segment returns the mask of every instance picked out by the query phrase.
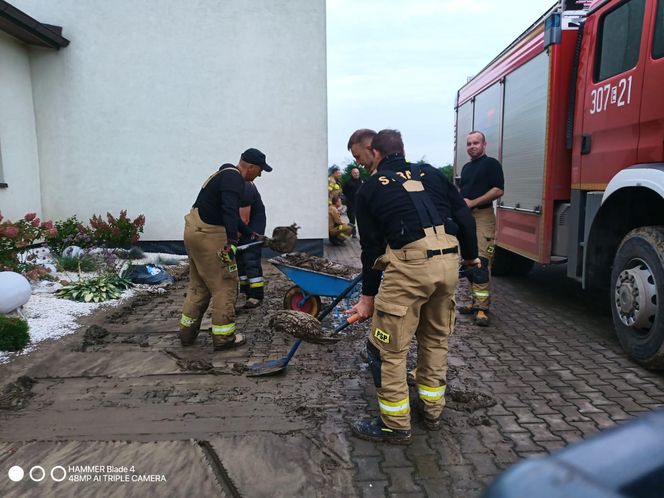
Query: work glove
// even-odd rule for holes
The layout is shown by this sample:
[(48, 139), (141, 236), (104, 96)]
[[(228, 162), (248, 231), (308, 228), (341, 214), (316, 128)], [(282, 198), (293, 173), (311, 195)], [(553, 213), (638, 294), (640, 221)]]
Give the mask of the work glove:
[(237, 246), (233, 244), (229, 243), (221, 250), (218, 254), (223, 263), (230, 265), (234, 262), (237, 250)]

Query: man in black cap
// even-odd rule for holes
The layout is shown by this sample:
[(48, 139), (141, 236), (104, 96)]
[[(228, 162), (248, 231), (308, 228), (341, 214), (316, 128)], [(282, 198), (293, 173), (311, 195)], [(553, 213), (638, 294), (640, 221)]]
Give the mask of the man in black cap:
[(180, 322), (179, 336), (183, 346), (192, 345), (196, 340), (204, 313), (210, 304), (212, 319), (212, 342), (215, 350), (221, 350), (243, 345), (246, 341), (243, 335), (235, 333), (235, 303), (237, 296), (238, 274), (235, 258), (239, 232), (251, 230), (240, 221), (239, 213), (240, 201), (246, 181), (253, 181), (264, 172), (269, 172), (273, 169), (267, 164), (265, 155), (257, 149), (251, 148), (243, 152), (237, 166), (228, 163), (224, 164), (206, 180), (190, 212), (185, 217), (184, 241), (190, 263), (190, 280)]

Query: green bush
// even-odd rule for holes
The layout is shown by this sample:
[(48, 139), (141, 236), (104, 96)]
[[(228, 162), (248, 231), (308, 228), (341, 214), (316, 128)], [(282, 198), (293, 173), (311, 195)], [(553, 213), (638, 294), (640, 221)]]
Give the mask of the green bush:
[(54, 255), (61, 255), (63, 250), (67, 247), (72, 246), (77, 246), (83, 248), (88, 248), (93, 246), (94, 242), (91, 236), (90, 229), (79, 222), (75, 215), (71, 217), (54, 223), (58, 233), (53, 236), (47, 236), (46, 241), (49, 248)]
[(107, 274), (99, 277), (81, 280), (67, 284), (56, 292), (57, 296), (75, 301), (96, 303), (119, 298), (123, 290), (127, 289), (133, 285), (128, 279), (112, 274)]
[(0, 315), (0, 351), (18, 351), (24, 348), (30, 341), (30, 337), (28, 331), (29, 327), (27, 322), (17, 317)]
[(145, 223), (145, 219), (144, 215), (140, 215), (132, 221), (127, 215), (127, 210), (122, 210), (118, 218), (107, 212), (107, 221), (103, 220), (101, 216), (94, 215), (90, 220), (90, 224), (93, 238), (98, 245), (102, 245), (111, 248), (126, 248), (138, 242)]
[(88, 255), (85, 255), (81, 257), (56, 256), (55, 261), (56, 261), (56, 265), (59, 271), (73, 271), (80, 272), (78, 271), (88, 272), (93, 271), (98, 267), (95, 259)]

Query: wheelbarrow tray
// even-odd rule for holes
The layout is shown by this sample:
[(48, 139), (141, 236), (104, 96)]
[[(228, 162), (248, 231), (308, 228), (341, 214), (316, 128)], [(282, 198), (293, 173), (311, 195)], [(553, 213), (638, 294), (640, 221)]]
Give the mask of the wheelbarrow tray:
[(272, 260), (267, 260), (271, 263), (304, 291), (308, 295), (315, 295), (329, 297), (335, 297), (342, 293), (353, 279), (328, 274), (304, 268), (297, 267)]

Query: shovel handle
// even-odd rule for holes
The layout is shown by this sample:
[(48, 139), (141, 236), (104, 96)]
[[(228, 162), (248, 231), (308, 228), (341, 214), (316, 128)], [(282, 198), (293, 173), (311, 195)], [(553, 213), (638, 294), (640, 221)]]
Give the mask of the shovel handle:
[(360, 316), (359, 314), (355, 314), (346, 319), (342, 324), (335, 328), (334, 333), (338, 333), (347, 327), (356, 322), (361, 321)]
[(265, 240), (261, 240), (242, 245), (238, 246), (237, 247), (236, 249), (238, 252), (243, 251), (254, 246), (255, 246), (267, 243), (267, 239)]

